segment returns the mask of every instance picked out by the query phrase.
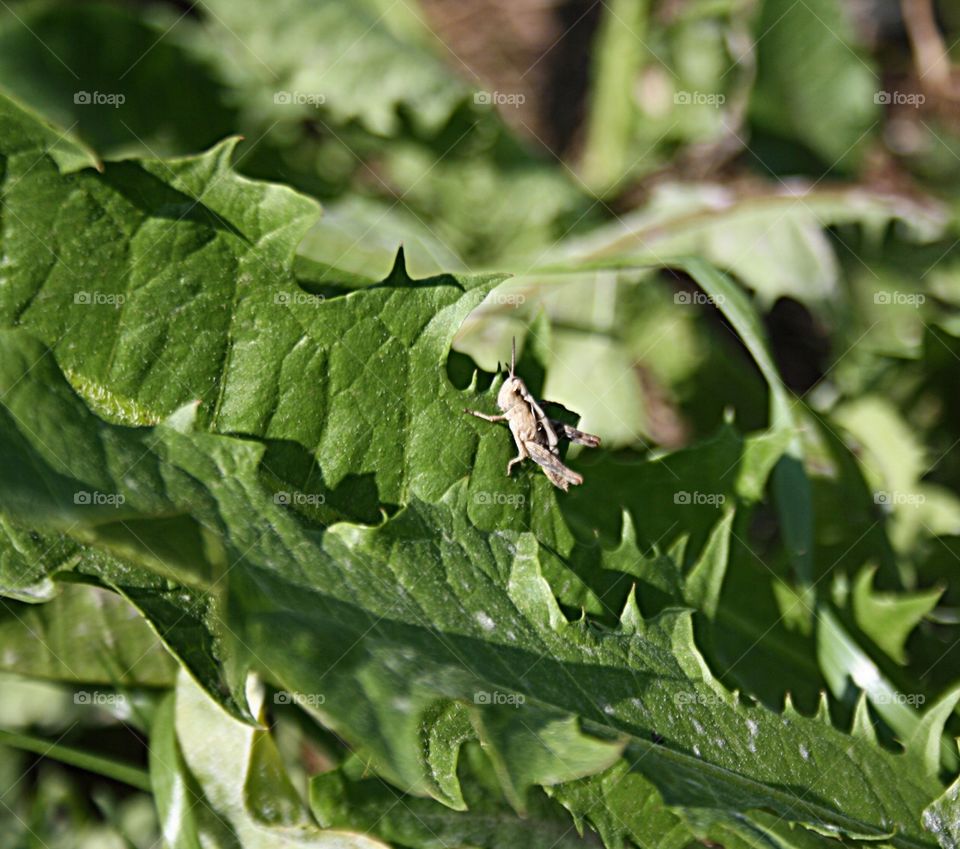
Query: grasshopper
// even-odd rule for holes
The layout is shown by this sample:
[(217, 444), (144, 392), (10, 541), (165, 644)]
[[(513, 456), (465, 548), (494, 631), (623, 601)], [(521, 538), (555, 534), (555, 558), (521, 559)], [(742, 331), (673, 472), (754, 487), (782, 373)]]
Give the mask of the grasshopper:
[(579, 485), (583, 482), (582, 476), (565, 466), (560, 459), (558, 447), (560, 438), (591, 447), (600, 446), (600, 437), (582, 432), (562, 422), (549, 418), (521, 379), (515, 375), (516, 345), (514, 337), (509, 375), (499, 391), (496, 402), (503, 415), (490, 415), (469, 409), (463, 411), (490, 422), (507, 422), (518, 449), (518, 455), (508, 462), (506, 474), (510, 475), (514, 465), (528, 458), (540, 465), (548, 479), (556, 486), (567, 492), (570, 484)]

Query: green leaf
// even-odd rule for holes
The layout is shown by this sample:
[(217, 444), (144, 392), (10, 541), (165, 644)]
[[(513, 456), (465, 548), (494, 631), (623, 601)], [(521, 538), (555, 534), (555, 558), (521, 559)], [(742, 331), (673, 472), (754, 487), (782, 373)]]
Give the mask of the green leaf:
[(216, 41), (219, 67), (230, 83), (253, 99), (245, 108), (259, 117), (266, 126), (275, 121), (291, 123), (316, 115), (339, 126), (355, 121), (378, 135), (397, 135), (402, 125), (400, 113), (404, 106), (421, 131), (436, 130), (465, 98), (468, 89), (447, 72), (439, 59), (410, 38), (398, 38), (386, 24), (383, 10), (374, 2), (350, 3), (338, 0), (320, 6), (301, 0), (282, 0), (265, 8), (252, 0), (210, 0), (203, 5), (210, 33)]
[[(941, 766), (942, 739), (945, 723), (953, 713), (960, 698), (960, 687), (955, 687), (942, 696), (925, 712), (913, 734), (906, 744), (907, 750), (922, 759), (928, 774), (934, 776), (939, 773)], [(953, 752), (949, 751), (951, 757), (946, 760), (946, 765), (953, 765)]]
[[(202, 792), (210, 811), (235, 834), (238, 844), (246, 849), (304, 846), (320, 849), (382, 849), (383, 844), (358, 834), (324, 831), (314, 824), (306, 808), (284, 773), (272, 741), (265, 732), (242, 724), (225, 713), (183, 674), (177, 684), (174, 714), (176, 740), (185, 765)], [(260, 713), (262, 692), (252, 698), (254, 713)], [(263, 798), (264, 781), (274, 790), (270, 798)], [(171, 792), (184, 793), (179, 784), (172, 784)]]
[[(80, 137), (104, 155), (176, 156), (202, 149), (235, 131), (235, 120), (213, 71), (192, 54), (189, 35), (197, 25), (190, 16), (180, 16), (173, 10), (154, 6), (146, 16), (130, 8), (107, 3), (31, 2), (3, 8), (0, 17), (0, 76), (5, 90), (69, 131), (65, 138)], [(111, 50), (90, 50), (91, 43), (110, 42)], [(183, 90), (190, 90), (190, 98), (183, 97)]]
[(401, 793), (382, 780), (358, 774), (364, 767), (357, 759), (350, 760), (340, 769), (316, 776), (310, 782), (310, 801), (313, 812), (325, 827), (357, 829), (395, 844), (423, 849), (446, 849), (451, 846), (495, 847), (521, 845), (537, 849), (568, 849), (597, 845), (595, 840), (581, 838), (571, 826), (565, 810), (547, 800), (541, 790), (527, 795), (525, 817), (518, 817), (499, 795), (497, 781), (483, 755), (474, 745), (464, 749), (465, 766), (460, 770), (460, 780), (470, 807), (464, 812), (453, 811), (437, 802)]
[(832, 414), (854, 442), (865, 478), (872, 487), (874, 503), (891, 514), (890, 528), (891, 542), (901, 551), (910, 551), (920, 535), (954, 534), (960, 526), (960, 501), (954, 493), (922, 479), (929, 467), (926, 450), (907, 420), (887, 398), (866, 394), (840, 406)]
[(52, 542), (34, 531), (15, 525), (0, 515), (0, 595), (25, 602), (45, 601), (54, 597), (57, 591), (52, 575), (60, 570), (67, 571), (75, 564), (77, 547), (67, 540), (57, 539)]
[(702, 611), (711, 619), (716, 615), (729, 555), (730, 535), (734, 514), (734, 510), (728, 510), (722, 519), (718, 522), (705, 546), (700, 559), (687, 576), (684, 591), (686, 599), (691, 606)]
[(958, 777), (948, 789), (925, 809), (923, 813), (923, 826), (934, 835), (942, 849), (957, 849), (960, 843), (960, 781)]
[[(463, 318), (503, 276), (437, 277), (415, 283), (407, 277), (401, 253), (390, 276), (380, 285), (327, 301), (298, 287), (292, 272), (294, 249), (317, 213), (316, 203), (283, 187), (250, 182), (236, 175), (229, 166), (235, 139), (193, 159), (110, 163), (103, 172), (63, 176), (43, 153), (43, 136), (24, 112), (0, 99), (0, 153), (23, 135), (34, 143), (23, 157), (9, 161), (4, 203), (17, 226), (7, 227), (4, 244), (14, 270), (0, 295), (0, 322), (31, 330), (46, 341), (75, 388), (105, 417), (130, 424), (156, 423), (187, 404), (196, 404), (199, 427), (261, 436), (277, 442), (278, 490), (312, 487), (298, 503), (329, 499), (331, 506), (363, 504), (363, 517), (374, 521), (381, 504), (398, 504), (408, 489), (434, 497), (465, 473), (475, 448), (475, 433), (462, 426), (464, 399), (455, 394), (442, 372), (424, 366), (443, 362), (449, 339)], [(52, 223), (35, 195), (41, 188), (55, 205), (65, 204)]]
[(866, 691), (861, 691), (859, 698), (857, 700), (851, 730), (851, 735), (857, 737), (873, 744), (877, 744), (877, 735), (875, 726), (869, 712), (869, 706), (868, 696)]
[(141, 686), (169, 686), (173, 681), (175, 664), (148, 625), (127, 602), (115, 594), (95, 587), (67, 584), (54, 599), (43, 604), (26, 604), (0, 598), (0, 669), (48, 679), (122, 687)]
[[(89, 400), (111, 419), (138, 424), (155, 423), (186, 403), (200, 401), (200, 417), (209, 422), (231, 397), (224, 383), (223, 367), (243, 344), (242, 319), (236, 315), (250, 299), (267, 299), (299, 291), (288, 271), (296, 244), (317, 213), (315, 203), (284, 188), (251, 183), (236, 176), (228, 165), (237, 140), (227, 141), (200, 157), (182, 160), (110, 163), (101, 174), (89, 171), (64, 176), (45, 152), (34, 122), (10, 102), (0, 99), (0, 151), (8, 157), (22, 137), (23, 156), (8, 159), (3, 205), (13, 223), (5, 229), (4, 244), (11, 266), (0, 302), (0, 323), (28, 328), (49, 341), (62, 367)], [(270, 288), (255, 284), (262, 274), (274, 284)], [(59, 210), (53, 219), (40, 195)]]
[(549, 712), (538, 711), (534, 706), (523, 710), (523, 704), (518, 699), (513, 706), (494, 705), (487, 709), (474, 711), (478, 737), (493, 762), (508, 801), (521, 815), (525, 813), (525, 799), (528, 789), (536, 785), (549, 786), (560, 784), (602, 771), (614, 763), (622, 752), (625, 741), (607, 743), (584, 735), (573, 717), (558, 718)]
[[(175, 816), (177, 796), (203, 799), (242, 844), (274, 845), (280, 832), (327, 844), (339, 838), (316, 829), (262, 720), (262, 695), (251, 672), (298, 698), (305, 711), (356, 749), (356, 761), (401, 789), (460, 808), (471, 798), (458, 777), (478, 738), (505, 801), (534, 814), (541, 785), (558, 793), (629, 764), (643, 806), (673, 837), (674, 815), (701, 840), (720, 832), (739, 844), (792, 843), (778, 822), (851, 839), (884, 840), (901, 847), (930, 846), (919, 814), (943, 788), (930, 769), (929, 738), (901, 753), (886, 751), (869, 732), (867, 699), (860, 701), (851, 735), (831, 726), (825, 701), (814, 718), (742, 703), (710, 671), (714, 640), (737, 610), (721, 593), (754, 538), (747, 509), (762, 499), (772, 466), (781, 522), (778, 537), (757, 521), (777, 570), (791, 558), (804, 602), (812, 595), (812, 510), (792, 400), (780, 381), (752, 302), (730, 279), (699, 259), (676, 261), (719, 304), (769, 384), (770, 429), (745, 439), (728, 422), (710, 442), (641, 462), (596, 451), (572, 459), (589, 480), (579, 492), (560, 496), (530, 464), (508, 480), (509, 432), (462, 415), (464, 405), (492, 411), (500, 379), (464, 378), (464, 357), (448, 362), (450, 342), (463, 318), (501, 279), (492, 275), (410, 279), (401, 256), (383, 282), (293, 260), (297, 244), (317, 208), (293, 192), (237, 178), (229, 163), (230, 143), (185, 160), (112, 163), (102, 172), (64, 172), (36, 139), (36, 120), (4, 101), (0, 148), (14, 179), (4, 182), (4, 279), (0, 341), (0, 507), (10, 528), (7, 567), (11, 592), (43, 597), (53, 576), (95, 581), (131, 599), (201, 685), (182, 671), (172, 729), (157, 725), (178, 776), (156, 771), (166, 816)], [(836, 619), (817, 627), (822, 666), (839, 698), (866, 673), (881, 677)], [(631, 821), (607, 786), (597, 807), (580, 797), (566, 805), (575, 818), (618, 840), (647, 839), (638, 823), (618, 832), (614, 818)], [(72, 553), (32, 568), (23, 527)], [(184, 818), (169, 839), (190, 846), (204, 825)], [(922, 720), (909, 711), (889, 722), (902, 738)], [(92, 278), (114, 301), (76, 298)], [(772, 598), (770, 578), (762, 574), (762, 593), (744, 595), (741, 606)], [(638, 599), (628, 588), (633, 577), (662, 596)], [(693, 612), (672, 607), (681, 597), (700, 606), (695, 643)], [(149, 236), (161, 240), (162, 264), (144, 242)], [(14, 145), (28, 137), (31, 169)], [(591, 613), (574, 622), (568, 611), (581, 605)]]
[(899, 664), (905, 664), (907, 659), (905, 649), (907, 639), (920, 622), (933, 610), (943, 593), (943, 587), (912, 593), (883, 592), (874, 589), (873, 584), (877, 567), (862, 569), (855, 579), (852, 589), (852, 606), (857, 625), (889, 656)]
[[(821, 720), (742, 706), (716, 682), (694, 645), (689, 612), (669, 610), (646, 622), (628, 611), (617, 631), (566, 621), (541, 574), (537, 541), (528, 532), (482, 531), (469, 522), (465, 486), (455, 486), (435, 505), (416, 500), (379, 528), (340, 523), (321, 533), (275, 499), (257, 478), (264, 447), (235, 438), (162, 427), (140, 432), (100, 423), (96, 438), (90, 414), (77, 410), (72, 457), (79, 469), (95, 438), (107, 451), (103, 468), (121, 468), (115, 460), (136, 445), (154, 457), (111, 484), (144, 526), (169, 514), (171, 506), (141, 492), (157, 467), (176, 510), (192, 509), (207, 517), (234, 562), (226, 582), (225, 606), (235, 660), (258, 669), (288, 691), (322, 695), (315, 710), (333, 728), (359, 746), (381, 774), (411, 789), (430, 792), (421, 756), (419, 719), (435, 702), (452, 698), (473, 702), (477, 690), (522, 695), (535, 709), (578, 718), (585, 732), (601, 738), (628, 737), (630, 755), (672, 806), (767, 809), (794, 821), (843, 834), (881, 836), (895, 829), (894, 846), (923, 846), (918, 813), (938, 788), (907, 755), (896, 756), (836, 731)], [(23, 373), (36, 358), (14, 353), (27, 343), (22, 333), (3, 334), (3, 390), (18, 380), (0, 424), (0, 449), (35, 470), (29, 475), (0, 479), (0, 504), (9, 511), (28, 501), (35, 516), (58, 520), (71, 484), (38, 490), (36, 480), (56, 480), (36, 433), (52, 434), (51, 422), (63, 422), (71, 399), (37, 369)], [(177, 722), (185, 757), (214, 808), (236, 810), (239, 789), (211, 791), (209, 783), (223, 781), (225, 764), (203, 737), (204, 723)], [(99, 509), (75, 512), (85, 532), (96, 535)], [(201, 710), (205, 698), (195, 691), (188, 710)], [(226, 770), (235, 782), (246, 770), (235, 764)], [(29, 389), (40, 380), (46, 388), (42, 395)], [(242, 728), (232, 720), (220, 719), (219, 726)]]
[(167, 649), (204, 689), (213, 698), (232, 715), (244, 721), (252, 721), (244, 692), (244, 675), (229, 663), (223, 640), (223, 624), (212, 595), (181, 584), (147, 569), (118, 561), (99, 551), (83, 568), (130, 602), (153, 628)]
[[(892, 194), (866, 186), (825, 188), (817, 185), (777, 185), (759, 195), (754, 191), (740, 193), (725, 185), (666, 184), (655, 189), (648, 204), (564, 241), (550, 255), (568, 262), (594, 262), (615, 257), (632, 257), (634, 261), (662, 263), (665, 257), (699, 256), (731, 274), (754, 292), (761, 308), (768, 309), (781, 297), (791, 297), (822, 313), (833, 302), (842, 297), (842, 268), (826, 228), (852, 224), (861, 225), (866, 235), (884, 232), (892, 221), (913, 241), (928, 242), (942, 235), (949, 221), (944, 208), (934, 203), (919, 202), (910, 195)], [(871, 297), (876, 286), (876, 278), (870, 274)]]
[[(5, 163), (5, 176), (8, 180), (17, 173), (14, 169), (11, 175), (11, 165), (26, 168), (33, 164), (38, 154), (53, 163), (62, 173), (67, 174), (84, 169), (101, 167), (96, 154), (64, 132), (45, 122), (43, 118), (22, 105), (18, 104), (4, 96), (0, 96), (4, 115), (3, 147), (4, 155), (12, 157), (12, 162)], [(10, 113), (18, 116), (16, 123), (6, 124)]]
[(226, 820), (213, 810), (185, 763), (176, 735), (175, 720), (176, 693), (169, 693), (159, 707), (150, 730), (150, 780), (166, 843), (173, 849), (198, 849), (202, 846), (213, 846), (219, 849), (239, 849), (240, 845), (236, 834)]
[[(824, 605), (817, 610), (817, 647), (819, 663), (835, 697), (841, 700), (848, 691), (849, 682), (862, 691), (873, 707), (901, 740), (927, 740), (930, 733), (930, 724), (925, 725), (917, 711), (912, 705), (923, 704), (923, 693), (901, 693), (870, 657), (846, 631), (835, 613)], [(945, 738), (939, 742), (940, 757), (952, 768), (956, 766), (955, 753)], [(925, 744), (914, 743), (912, 748), (918, 757), (923, 750), (923, 761), (926, 769), (929, 758)]]
[(548, 791), (550, 795), (570, 811), (580, 829), (585, 822), (598, 832), (607, 849), (621, 849), (633, 845), (646, 849), (680, 849), (690, 844), (692, 836), (679, 817), (665, 807), (653, 784), (639, 772), (631, 771), (627, 763), (623, 759), (606, 771), (582, 780), (561, 785)]
[(779, 135), (794, 136), (816, 153), (831, 167), (856, 151), (867, 134), (878, 122), (878, 109), (873, 95), (882, 88), (882, 82), (867, 59), (859, 54), (847, 8), (836, 0), (806, 0), (797, 4), (787, 0), (766, 0), (756, 22), (758, 57), (758, 77), (752, 104), (753, 116), (768, 130)]
[(433, 705), (423, 716), (420, 731), (424, 744), (423, 758), (428, 767), (428, 778), (432, 786), (431, 794), (449, 807), (459, 811), (465, 810), (466, 806), (458, 777), (458, 765), (461, 748), (463, 744), (476, 738), (476, 731), (471, 723), (468, 708), (458, 701), (442, 701)]

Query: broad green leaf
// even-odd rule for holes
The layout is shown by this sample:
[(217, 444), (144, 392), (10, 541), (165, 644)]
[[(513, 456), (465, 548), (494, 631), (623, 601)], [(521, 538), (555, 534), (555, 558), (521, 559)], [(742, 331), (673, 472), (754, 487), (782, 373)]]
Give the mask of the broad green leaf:
[(466, 795), (469, 808), (463, 812), (453, 811), (435, 801), (404, 794), (379, 779), (359, 774), (364, 766), (355, 759), (348, 761), (342, 768), (313, 777), (310, 786), (310, 801), (313, 812), (325, 827), (358, 829), (395, 844), (423, 849), (446, 849), (451, 846), (489, 847), (528, 846), (532, 849), (562, 849), (597, 846), (598, 842), (591, 834), (580, 838), (563, 809), (547, 800), (541, 791), (532, 792), (527, 797), (525, 817), (518, 817), (499, 795), (497, 781), (482, 753), (473, 746), (464, 748), (462, 756), (468, 764), (460, 772), (460, 783)]
[[(65, 176), (47, 154), (37, 123), (7, 100), (0, 100), (0, 151), (8, 157), (2, 199), (9, 223), (4, 232), (4, 249), (8, 258), (0, 307), (0, 321), (30, 329), (49, 340), (62, 367), (89, 400), (112, 419), (139, 424), (156, 422), (187, 402), (201, 401), (200, 415), (209, 422), (230, 398), (225, 386), (224, 365), (244, 342), (236, 312), (250, 298), (262, 297), (288, 313), (276, 297), (300, 292), (288, 270), (296, 243), (317, 214), (315, 203), (284, 188), (251, 183), (236, 176), (228, 165), (237, 140), (231, 140), (195, 159), (109, 163), (101, 174), (89, 170)], [(270, 280), (271, 286), (256, 285), (258, 279)], [(9, 156), (19, 145), (23, 155)], [(52, 218), (47, 203), (58, 211)]]
[[(29, 658), (28, 671), (70, 679), (107, 684), (169, 685), (174, 668), (160, 647), (165, 647), (229, 712), (242, 719), (251, 720), (243, 695), (243, 680), (235, 680), (224, 660), (221, 639), (222, 626), (209, 595), (91, 547), (78, 544), (59, 534), (42, 535), (6, 521), (7, 540), (28, 540), (31, 561), (46, 570), (54, 564), (44, 564), (44, 553), (61, 553), (72, 573), (72, 580), (93, 583), (96, 587), (82, 587), (71, 583), (63, 586), (45, 578), (54, 596), (49, 614), (44, 606), (18, 605), (0, 600), (7, 613), (7, 661), (19, 667)], [(36, 642), (49, 619), (70, 634), (50, 633), (58, 642), (55, 656), (48, 645)], [(117, 622), (112, 629), (93, 631), (95, 624), (104, 619), (104, 613)], [(123, 597), (128, 604), (101, 590), (104, 586)], [(65, 611), (75, 615), (61, 617), (52, 611)], [(150, 535), (140, 528), (140, 542)], [(86, 594), (99, 601), (91, 607)], [(99, 642), (92, 641), (97, 632), (102, 636)], [(83, 640), (69, 640), (77, 633)], [(24, 573), (32, 574), (26, 563)], [(90, 616), (79, 616), (89, 609)]]
[(369, 0), (353, 3), (337, 0), (319, 5), (299, 0), (282, 0), (265, 8), (252, 0), (204, 0), (209, 35), (214, 38), (221, 70), (232, 86), (252, 98), (244, 107), (266, 125), (277, 120), (292, 124), (314, 114), (339, 126), (354, 120), (378, 135), (397, 135), (402, 125), (400, 111), (404, 107), (417, 107), (408, 113), (422, 131), (435, 130), (466, 97), (468, 89), (446, 70), (439, 58), (409, 39), (400, 39), (385, 24), (383, 10)]
[(68, 583), (54, 599), (42, 604), (28, 604), (0, 598), (0, 669), (47, 679), (121, 687), (138, 686), (169, 686), (173, 680), (175, 664), (153, 632), (132, 606), (115, 594), (98, 588)]
[(956, 849), (960, 844), (960, 786), (960, 777), (952, 783), (948, 789), (925, 809), (923, 815), (923, 823), (926, 829), (934, 835), (942, 849)]
[[(438, 277), (412, 282), (400, 255), (383, 284), (329, 299), (301, 288), (293, 278), (293, 249), (316, 213), (315, 203), (282, 187), (252, 183), (235, 175), (229, 165), (232, 142), (194, 159), (110, 164), (104, 173), (63, 177), (42, 155), (4, 200), (20, 219), (38, 218), (41, 209), (26, 193), (36, 182), (61, 198), (72, 198), (63, 226), (42, 242), (36, 238), (39, 219), (29, 231), (7, 233), (8, 254), (16, 256), (13, 286), (7, 289), (7, 320), (42, 335), (80, 393), (106, 417), (132, 424), (154, 423), (191, 403), (201, 425), (224, 432), (258, 435), (272, 441), (264, 473), (272, 478), (278, 495), (322, 523), (346, 516), (372, 522), (412, 491), (434, 499), (470, 469), (473, 456), (495, 451), (506, 465), (510, 437), (496, 428), (465, 424), (463, 407), (482, 407), (480, 400), (455, 392), (441, 370), (425, 366), (444, 362), (458, 323), (503, 276)], [(475, 512), (490, 524), (543, 527), (543, 535), (562, 558), (573, 542), (548, 528), (550, 510), (532, 511), (524, 477), (514, 500), (497, 500), (505, 483), (501, 474), (475, 480)], [(169, 561), (172, 541), (181, 546), (175, 558), (187, 565), (207, 543), (199, 529), (172, 534), (174, 524), (191, 521), (170, 517), (171, 526), (142, 541)], [(556, 561), (546, 565), (566, 602), (599, 608), (585, 588)], [(30, 126), (30, 117), (6, 103), (10, 127)], [(110, 283), (110, 291), (90, 291), (87, 274)], [(124, 538), (148, 532), (125, 525), (113, 529)], [(125, 236), (113, 230), (113, 221), (135, 222)], [(158, 280), (148, 283), (154, 261), (165, 258)], [(74, 497), (107, 497), (109, 493), (83, 490)], [(533, 485), (544, 493), (550, 486), (541, 476)], [(111, 210), (109, 217), (91, 213), (103, 207)], [(43, 259), (40, 267), (19, 254)], [(67, 256), (97, 267), (76, 266)]]
[[(66, 129), (65, 137), (84, 139), (102, 155), (176, 156), (201, 150), (237, 130), (234, 115), (212, 70), (193, 55), (186, 33), (197, 26), (192, 18), (158, 6), (145, 15), (117, 4), (94, 2), (80, 4), (61, 2), (24, 2), (4, 7), (0, 16), (0, 77), (3, 89)], [(110, 50), (97, 49), (97, 45), (110, 42)], [(188, 88), (191, 97), (182, 96)]]
[(10, 166), (20, 164), (25, 170), (39, 158), (51, 161), (64, 175), (87, 168), (99, 168), (100, 164), (95, 153), (74, 139), (67, 133), (46, 122), (43, 118), (26, 107), (2, 96), (5, 112), (10, 111), (23, 118), (14, 125), (6, 125), (8, 114), (4, 114), (4, 132), (3, 153), (13, 161), (6, 164), (5, 177), (9, 180), (16, 177), (17, 171), (10, 171)]
[(846, 224), (860, 224), (867, 233), (883, 231), (892, 220), (905, 227), (910, 238), (924, 243), (942, 234), (947, 224), (946, 212), (940, 205), (920, 203), (910, 196), (887, 193), (867, 187), (833, 188), (800, 185), (778, 186), (759, 196), (752, 192), (741, 194), (726, 186), (709, 184), (696, 186), (669, 184), (657, 188), (646, 205), (565, 241), (551, 253), (554, 260), (560, 257), (569, 262), (611, 259), (618, 256), (659, 263), (666, 258), (691, 255), (700, 256), (732, 274), (755, 292), (761, 307), (768, 308), (781, 296), (791, 297), (822, 311), (827, 303), (840, 297), (840, 264), (825, 228)]
[(882, 89), (882, 80), (869, 61), (859, 54), (848, 8), (837, 0), (807, 0), (797, 3), (786, 0), (765, 0), (755, 25), (758, 51), (758, 78), (752, 101), (752, 111), (755, 118), (767, 130), (780, 136), (794, 136), (820, 156), (831, 168), (848, 157), (853, 158), (861, 142), (876, 125), (879, 117), (875, 94)]
[(219, 849), (239, 849), (240, 845), (236, 834), (226, 819), (213, 810), (185, 763), (176, 735), (175, 720), (176, 694), (169, 693), (158, 709), (150, 730), (150, 777), (154, 798), (160, 818), (164, 840), (173, 849), (198, 849), (202, 846), (210, 846)]
[[(249, 727), (226, 714), (182, 673), (177, 686), (173, 721), (180, 753), (187, 768), (199, 787), (211, 813), (236, 835), (238, 844), (246, 849), (262, 847), (314, 847), (318, 849), (382, 849), (383, 844), (359, 834), (318, 828), (288, 780), (271, 784), (276, 795), (271, 799), (263, 799), (255, 786), (262, 781), (284, 776), (267, 732)], [(181, 784), (173, 783), (168, 792), (179, 794), (185, 804), (188, 798)], [(260, 713), (262, 692), (251, 699), (255, 713)], [(168, 807), (168, 817), (179, 815), (176, 805)], [(261, 807), (264, 802), (278, 807), (270, 811)]]
[(579, 829), (583, 830), (587, 824), (598, 833), (607, 849), (622, 849), (635, 845), (644, 849), (680, 849), (691, 843), (692, 835), (679, 817), (665, 807), (653, 784), (638, 771), (631, 771), (627, 763), (623, 759), (606, 771), (582, 780), (561, 785), (547, 792), (571, 812)]
[[(60, 174), (43, 149), (44, 135), (31, 118), (7, 101), (0, 101), (0, 153), (29, 141), (28, 154), (9, 161), (3, 202), (14, 222), (4, 234), (10, 284), (0, 292), (0, 322), (29, 329), (47, 341), (75, 388), (106, 417), (131, 424), (157, 423), (187, 403), (198, 403), (197, 416), (203, 426), (283, 441), (288, 453), (299, 446), (304, 453), (293, 457), (302, 480), (278, 481), (278, 489), (290, 492), (296, 483), (320, 489), (290, 498), (301, 503), (364, 503), (365, 518), (374, 521), (380, 504), (397, 504), (408, 488), (435, 496), (466, 472), (477, 438), (460, 424), (463, 405), (439, 370), (423, 368), (427, 362), (439, 364), (448, 352), (447, 340), (465, 315), (502, 276), (440, 277), (414, 283), (399, 260), (384, 284), (327, 301), (298, 287), (292, 272), (293, 250), (317, 214), (316, 203), (283, 187), (253, 183), (234, 174), (229, 163), (235, 140), (193, 159), (110, 163), (103, 173)], [(41, 189), (62, 211), (52, 223), (34, 193)], [(283, 449), (277, 445), (277, 464), (286, 472)], [(307, 471), (310, 455), (319, 468)]]
[(52, 542), (34, 531), (15, 525), (0, 516), (0, 596), (27, 602), (45, 601), (53, 598), (57, 590), (52, 574), (72, 568), (76, 561), (76, 546), (65, 540), (56, 539)]
[(583, 735), (573, 717), (561, 719), (532, 707), (524, 709), (524, 704), (517, 700), (514, 705), (494, 705), (487, 709), (474, 712), (478, 736), (492, 761), (508, 800), (521, 814), (525, 814), (525, 798), (529, 789), (537, 785), (552, 786), (600, 772), (613, 764), (619, 757), (625, 741), (603, 742)]
[[(136, 443), (153, 458), (110, 486), (125, 494), (143, 526), (169, 514), (171, 506), (142, 491), (156, 467), (177, 510), (192, 509), (207, 520), (235, 562), (225, 582), (225, 606), (235, 657), (257, 669), (286, 690), (318, 696), (313, 711), (358, 746), (383, 775), (411, 789), (430, 792), (422, 760), (418, 720), (437, 701), (452, 698), (474, 703), (477, 690), (520, 695), (537, 710), (576, 718), (589, 736), (629, 738), (628, 752), (672, 806), (765, 809), (799, 823), (848, 835), (888, 835), (895, 846), (924, 846), (926, 838), (919, 829), (920, 811), (939, 788), (908, 755), (897, 756), (839, 732), (819, 719), (743, 706), (714, 679), (694, 644), (689, 612), (669, 610), (645, 622), (632, 601), (615, 631), (566, 620), (542, 576), (536, 539), (529, 532), (483, 531), (469, 522), (464, 484), (456, 485), (436, 504), (415, 500), (378, 528), (341, 523), (321, 532), (304, 522), (257, 480), (264, 448), (246, 440), (166, 426), (137, 431), (100, 423), (98, 440), (107, 454), (102, 468), (118, 468), (115, 461)], [(79, 512), (72, 503), (69, 466), (49, 456), (34, 434), (52, 435), (51, 421), (63, 422), (71, 400), (62, 391), (30, 392), (41, 375), (22, 373), (34, 359), (14, 352), (37, 350), (19, 333), (4, 335), (4, 389), (16, 379), (0, 434), (5, 453), (16, 444), (18, 463), (29, 463), (35, 473), (0, 480), (0, 504), (16, 514), (29, 502), (35, 515), (53, 523), (70, 504), (86, 533), (97, 535), (98, 508)], [(200, 739), (196, 749), (184, 742), (184, 754), (212, 804), (236, 806), (236, 789), (214, 799), (207, 785), (223, 765)], [(73, 462), (79, 469), (93, 438), (92, 414), (76, 410)], [(190, 711), (207, 703), (194, 687)]]

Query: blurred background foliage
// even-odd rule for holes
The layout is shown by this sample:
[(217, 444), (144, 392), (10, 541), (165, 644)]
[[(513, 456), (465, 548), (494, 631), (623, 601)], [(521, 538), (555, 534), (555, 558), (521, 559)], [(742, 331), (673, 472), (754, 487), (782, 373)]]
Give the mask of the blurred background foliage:
[[(685, 274), (645, 270), (671, 256), (699, 253), (733, 274), (755, 298), (785, 383), (802, 400), (803, 436), (814, 493), (816, 580), (831, 598), (845, 636), (831, 641), (796, 612), (795, 584), (775, 517), (765, 505), (738, 518), (718, 620), (702, 623), (706, 654), (719, 677), (778, 707), (786, 693), (811, 712), (821, 690), (831, 691), (842, 727), (852, 720), (855, 700), (840, 674), (864, 655), (896, 690), (933, 697), (955, 681), (960, 585), (951, 583), (960, 550), (960, 312), (960, 6), (923, 0), (400, 0), (204, 0), (195, 3), (8, 0), (0, 10), (0, 86), (88, 144), (103, 158), (180, 156), (201, 151), (231, 133), (244, 136), (236, 167), (251, 177), (284, 182), (323, 201), (324, 216), (301, 246), (297, 264), (305, 288), (371, 282), (385, 275), (401, 242), (414, 277), (442, 270), (502, 269), (516, 273), (464, 325), (449, 364), (450, 378), (464, 386), (475, 362), (488, 380), (515, 334), (522, 343), (531, 322), (548, 342), (530, 350), (547, 375), (542, 394), (584, 414), (581, 424), (630, 462), (678, 449), (696, 467), (701, 446), (732, 418), (742, 432), (767, 423), (767, 386), (725, 318)], [(80, 584), (39, 608), (28, 599), (3, 602), (0, 722), (13, 746), (0, 748), (0, 798), (9, 813), (0, 846), (151, 846), (159, 835), (157, 814), (137, 783), (147, 774), (147, 739), (175, 670), (152, 633), (123, 599)], [(341, 743), (290, 711), (277, 711), (277, 744), (305, 788), (307, 775), (347, 759)], [(35, 645), (37, 633), (63, 646), (73, 668), (62, 670)], [(125, 696), (109, 704), (89, 704), (76, 695), (95, 683)], [(571, 525), (588, 512), (589, 487), (570, 503)], [(122, 106), (84, 102), (83, 93), (123, 94)], [(917, 720), (887, 713), (887, 740)], [(121, 636), (124, 651), (156, 657), (132, 667), (116, 659)], [(97, 783), (76, 751), (96, 750)], [(572, 261), (598, 270), (563, 274)], [(617, 544), (619, 527), (601, 541)], [(63, 629), (83, 621), (82, 635)]]

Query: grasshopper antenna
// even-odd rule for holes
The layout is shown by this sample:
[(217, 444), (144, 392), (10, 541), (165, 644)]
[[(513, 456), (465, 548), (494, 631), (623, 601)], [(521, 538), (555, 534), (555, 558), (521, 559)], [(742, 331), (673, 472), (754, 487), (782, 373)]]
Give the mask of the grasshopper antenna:
[(510, 378), (515, 376), (516, 346), (516, 340), (514, 335), (512, 342), (511, 366), (510, 371)]

